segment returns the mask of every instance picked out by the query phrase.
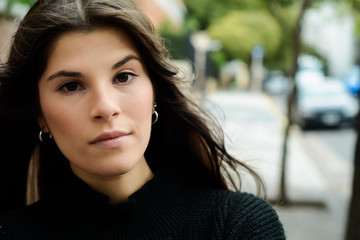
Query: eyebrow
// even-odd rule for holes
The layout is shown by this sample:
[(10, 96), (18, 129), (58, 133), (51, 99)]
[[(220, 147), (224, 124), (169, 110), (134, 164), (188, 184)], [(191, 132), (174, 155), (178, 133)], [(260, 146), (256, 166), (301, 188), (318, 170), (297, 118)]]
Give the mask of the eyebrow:
[(112, 68), (113, 70), (120, 67), (126, 63), (132, 60), (136, 60), (140, 61), (140, 60), (137, 56), (133, 55), (127, 55), (127, 56), (115, 64), (114, 64)]
[(49, 81), (58, 77), (81, 77), (84, 75), (79, 72), (74, 72), (62, 70), (58, 72), (55, 72), (57, 73), (51, 75), (51, 76), (47, 78), (47, 81)]
[[(78, 72), (62, 70), (50, 75), (47, 79), (47, 81), (60, 77), (82, 77), (83, 75), (82, 73)], [(132, 60), (136, 60), (140, 61), (140, 60), (137, 56), (133, 55), (128, 55), (121, 60), (116, 63), (112, 66), (112, 70), (116, 69), (120, 67), (128, 62)]]

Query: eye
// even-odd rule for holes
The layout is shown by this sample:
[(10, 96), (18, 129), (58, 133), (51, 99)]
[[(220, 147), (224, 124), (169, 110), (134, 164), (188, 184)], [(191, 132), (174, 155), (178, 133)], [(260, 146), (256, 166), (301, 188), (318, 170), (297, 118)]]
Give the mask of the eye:
[(66, 93), (70, 93), (76, 91), (82, 90), (83, 88), (83, 87), (80, 83), (72, 81), (73, 82), (68, 82), (60, 86), (59, 90), (64, 92)]
[(137, 75), (136, 74), (129, 72), (122, 72), (115, 76), (114, 82), (116, 83), (117, 82), (122, 83), (126, 83), (132, 80), (133, 77)]

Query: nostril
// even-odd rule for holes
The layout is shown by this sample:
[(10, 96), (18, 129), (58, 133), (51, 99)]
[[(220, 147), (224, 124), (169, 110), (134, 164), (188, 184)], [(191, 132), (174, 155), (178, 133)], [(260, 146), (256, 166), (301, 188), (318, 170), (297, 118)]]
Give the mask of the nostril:
[(110, 113), (99, 114), (94, 116), (93, 115), (93, 119), (97, 120), (106, 119), (106, 120), (116, 118), (120, 115), (120, 112), (118, 111), (114, 111), (116, 112)]
[(116, 112), (111, 115), (114, 117), (115, 117), (119, 115), (119, 114), (120, 113)]

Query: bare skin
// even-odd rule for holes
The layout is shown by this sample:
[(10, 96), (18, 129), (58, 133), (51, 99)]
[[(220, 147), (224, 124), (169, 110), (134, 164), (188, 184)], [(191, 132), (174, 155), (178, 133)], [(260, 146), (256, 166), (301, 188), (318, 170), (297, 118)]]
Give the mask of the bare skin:
[(55, 44), (49, 57), (47, 67), (39, 82), (39, 89), (40, 103), (43, 115), (39, 120), (44, 132), (50, 132), (60, 150), (69, 161), (73, 172), (94, 189), (107, 195), (113, 202), (126, 201), (129, 196), (150, 180), (153, 176), (144, 156), (150, 137), (154, 107), (154, 93), (151, 81), (144, 66), (140, 55), (129, 37), (121, 30), (109, 28), (95, 30), (87, 33), (81, 32), (72, 32), (62, 35)]

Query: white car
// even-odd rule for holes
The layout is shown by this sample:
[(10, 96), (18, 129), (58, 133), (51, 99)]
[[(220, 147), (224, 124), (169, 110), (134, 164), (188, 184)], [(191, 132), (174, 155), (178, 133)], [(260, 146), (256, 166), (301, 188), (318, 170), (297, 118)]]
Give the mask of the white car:
[(295, 112), (296, 120), (302, 128), (307, 128), (313, 126), (339, 126), (345, 122), (353, 123), (359, 110), (359, 104), (357, 99), (353, 97), (341, 81), (325, 79), (326, 80), (322, 81), (305, 84), (298, 86), (298, 94)]

